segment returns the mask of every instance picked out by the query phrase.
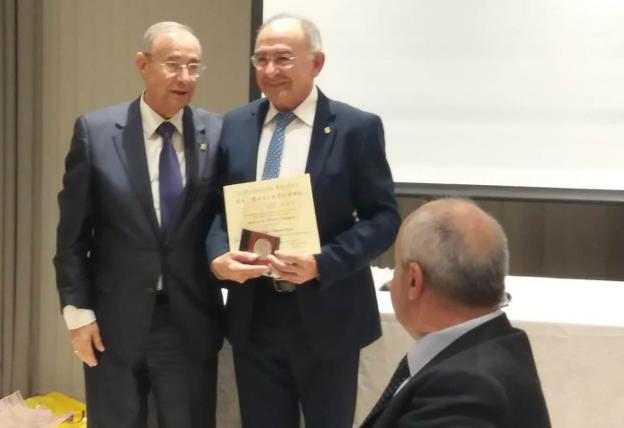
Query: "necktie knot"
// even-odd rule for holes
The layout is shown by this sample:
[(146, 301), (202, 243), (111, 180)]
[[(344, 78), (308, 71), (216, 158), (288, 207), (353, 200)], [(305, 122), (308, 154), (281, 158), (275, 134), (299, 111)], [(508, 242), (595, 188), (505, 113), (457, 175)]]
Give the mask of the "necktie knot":
[(276, 116), (276, 126), (268, 147), (267, 155), (262, 175), (262, 179), (271, 179), (279, 177), (279, 175), (283, 150), (285, 133), (285, 129), (296, 117), (293, 112), (279, 112)]
[(395, 391), (410, 375), (408, 360), (407, 355), (402, 358), (398, 366), (392, 380), (394, 380), (396, 385)]
[(396, 391), (401, 385), (410, 375), (408, 362), (406, 354), (399, 363), (394, 373), (384, 394), (386, 400), (392, 397), (396, 392)]
[(175, 126), (169, 121), (165, 121), (160, 124), (156, 130), (156, 134), (157, 133), (165, 140), (171, 141), (172, 136), (175, 130)]
[(279, 112), (276, 116), (276, 129), (281, 129), (285, 128), (295, 119), (296, 115), (292, 112)]

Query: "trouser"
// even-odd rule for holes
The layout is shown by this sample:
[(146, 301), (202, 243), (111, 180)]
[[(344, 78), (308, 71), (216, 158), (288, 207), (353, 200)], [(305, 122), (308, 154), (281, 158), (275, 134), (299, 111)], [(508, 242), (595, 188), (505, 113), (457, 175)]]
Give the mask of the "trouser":
[(153, 393), (157, 410), (159, 428), (194, 428), (215, 427), (217, 360), (216, 355), (204, 360), (189, 358), (183, 347), (177, 327), (172, 318), (171, 309), (167, 301), (164, 299), (156, 304), (152, 321), (143, 356), (139, 361), (129, 362), (116, 358), (111, 350), (107, 350), (99, 356), (98, 366), (91, 368), (84, 365), (87, 396), (87, 415), (89, 428), (145, 428), (147, 424), (147, 397), (150, 391)]
[(306, 428), (352, 428), (356, 399), (359, 349), (348, 354), (334, 355), (328, 350), (317, 350), (311, 345), (300, 318), (295, 293), (276, 293), (270, 285), (259, 287), (254, 303), (254, 311), (249, 340), (242, 345), (233, 347), (235, 367), (243, 428), (291, 428), (299, 426), (301, 406)]

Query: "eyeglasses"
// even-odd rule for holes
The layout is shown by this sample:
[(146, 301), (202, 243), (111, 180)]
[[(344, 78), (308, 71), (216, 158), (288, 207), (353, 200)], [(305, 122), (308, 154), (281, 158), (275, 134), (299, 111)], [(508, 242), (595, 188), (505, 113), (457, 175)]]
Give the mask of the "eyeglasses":
[(253, 54), (250, 59), (253, 66), (257, 69), (263, 69), (267, 67), (271, 62), (275, 68), (283, 69), (287, 69), (293, 67), (296, 61), (296, 57), (289, 54), (279, 54), (275, 56), (271, 56), (263, 54)]
[(500, 308), (506, 307), (510, 304), (512, 299), (512, 295), (509, 292), (505, 291), (502, 299), (499, 305)]
[[(202, 63), (196, 62), (185, 63), (187, 64), (176, 62), (178, 61), (168, 60), (170, 61), (158, 62), (169, 74), (177, 74), (186, 68), (188, 75), (192, 78), (198, 78), (206, 68)], [(151, 53), (143, 53), (147, 56), (151, 57)]]
[(172, 74), (176, 74), (181, 73), (182, 69), (186, 68), (189, 76), (197, 79), (206, 68), (203, 64), (199, 63), (189, 63), (185, 64), (174, 61), (159, 62), (165, 69), (168, 73)]

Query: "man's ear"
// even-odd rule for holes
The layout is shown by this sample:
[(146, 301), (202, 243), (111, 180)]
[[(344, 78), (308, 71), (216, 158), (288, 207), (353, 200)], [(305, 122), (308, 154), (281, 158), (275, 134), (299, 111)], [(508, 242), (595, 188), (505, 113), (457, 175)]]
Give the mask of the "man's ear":
[(146, 54), (142, 52), (137, 52), (135, 55), (135, 64), (137, 69), (142, 76), (144, 75), (145, 69), (148, 63), (148, 59)]
[(313, 61), (314, 77), (317, 77), (320, 73), (324, 65), (325, 60), (325, 56), (324, 52), (320, 51), (321, 52), (317, 52), (313, 53), (314, 57)]
[(410, 301), (417, 300), (422, 294), (426, 288), (424, 274), (420, 265), (416, 262), (409, 262), (408, 269), (409, 281), (407, 294)]

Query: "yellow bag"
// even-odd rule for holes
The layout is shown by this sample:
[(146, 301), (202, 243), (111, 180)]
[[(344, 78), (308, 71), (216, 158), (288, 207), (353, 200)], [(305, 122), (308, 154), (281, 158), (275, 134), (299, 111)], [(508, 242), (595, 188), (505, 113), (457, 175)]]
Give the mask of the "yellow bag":
[(77, 400), (59, 392), (54, 391), (42, 396), (34, 396), (26, 399), (25, 401), (28, 406), (32, 408), (43, 406), (51, 410), (55, 416), (61, 416), (71, 412), (72, 417), (58, 426), (61, 428), (87, 428), (86, 408), (85, 404)]

